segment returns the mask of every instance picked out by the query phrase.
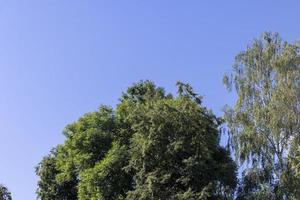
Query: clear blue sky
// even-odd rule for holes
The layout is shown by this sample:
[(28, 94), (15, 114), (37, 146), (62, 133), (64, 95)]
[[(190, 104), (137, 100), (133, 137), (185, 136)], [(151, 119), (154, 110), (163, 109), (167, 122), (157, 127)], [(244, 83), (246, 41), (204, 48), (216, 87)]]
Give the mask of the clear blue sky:
[(291, 42), (300, 37), (300, 1), (265, 1), (261, 0), (243, 1), (213, 1), (187, 0), (121, 0), (117, 1), (105, 0), (0, 0), (0, 182), (5, 183), (13, 193), (14, 200), (34, 200), (37, 178), (34, 173), (34, 168), (42, 158), (50, 149), (63, 141), (62, 131), (65, 125), (72, 122), (86, 112), (96, 110), (100, 104), (115, 105), (121, 93), (132, 83), (142, 79), (151, 79), (171, 92), (175, 90), (174, 84), (178, 80), (190, 82), (205, 99), (205, 104), (219, 114), (222, 105), (234, 102), (234, 97), (226, 92), (222, 84), (222, 74), (230, 71), (235, 55), (247, 46), (252, 39), (258, 36), (264, 31), (275, 31), (280, 33), (283, 38)]

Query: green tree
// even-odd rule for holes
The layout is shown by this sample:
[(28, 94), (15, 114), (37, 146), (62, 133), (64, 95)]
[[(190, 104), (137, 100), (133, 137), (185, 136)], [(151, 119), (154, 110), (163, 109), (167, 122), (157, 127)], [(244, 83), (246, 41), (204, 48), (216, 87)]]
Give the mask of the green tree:
[(53, 199), (60, 200), (73, 200), (77, 198), (77, 189), (76, 189), (78, 181), (76, 176), (72, 176), (72, 178), (62, 181), (58, 182), (57, 180), (57, 176), (60, 172), (57, 167), (57, 149), (53, 149), (49, 155), (44, 157), (43, 159), (36, 168), (36, 174), (41, 178), (38, 182), (38, 188), (37, 192), (38, 198), (42, 199), (43, 200), (55, 200)]
[[(64, 132), (66, 139), (63, 145), (57, 147), (53, 153), (45, 157), (37, 169), (37, 174), (40, 178), (38, 193), (41, 200), (53, 199), (62, 200), (68, 199), (93, 200), (175, 199), (181, 200), (186, 199), (229, 199), (236, 185), (236, 167), (226, 150), (219, 145), (219, 126), (222, 122), (201, 104), (201, 98), (194, 93), (191, 86), (187, 84), (178, 83), (179, 94), (175, 99), (171, 94), (166, 94), (163, 88), (157, 87), (151, 81), (142, 81), (129, 88), (120, 98), (120, 102), (115, 109), (102, 105), (98, 111), (86, 114), (77, 121), (67, 126)], [(70, 193), (73, 196), (65, 196)]]
[[(249, 194), (266, 199), (267, 194), (269, 199), (285, 199), (300, 198), (295, 196), (299, 191), (300, 184), (296, 187), (292, 186), (292, 183), (296, 183), (295, 176), (295, 172), (291, 167), (291, 163), (289, 158), (293, 157), (299, 145), (300, 137), (299, 133), (300, 127), (300, 111), (299, 107), (300, 103), (300, 68), (297, 62), (299, 48), (282, 40), (278, 34), (264, 33), (261, 38), (254, 40), (252, 44), (247, 49), (236, 56), (236, 60), (232, 74), (224, 76), (224, 82), (230, 91), (233, 87), (239, 96), (233, 109), (228, 107), (225, 110), (225, 118), (230, 129), (231, 144), (240, 163), (247, 161), (249, 169), (245, 170), (243, 182), (248, 189)], [(259, 177), (259, 181), (255, 180), (248, 180), (252, 177)]]
[(140, 103), (134, 104), (129, 113), (128, 118), (132, 127), (133, 135), (131, 141), (131, 156), (128, 168), (126, 169), (134, 171), (135, 189), (129, 192), (127, 198), (129, 200), (137, 199), (141, 200), (145, 199), (226, 199), (230, 197), (231, 192), (235, 187), (236, 182), (235, 175), (235, 166), (229, 156), (229, 153), (219, 146), (219, 134), (218, 127), (221, 121), (199, 103), (201, 98), (195, 94), (190, 86), (186, 84), (178, 83), (179, 95), (177, 98), (155, 98), (151, 97)]
[(8, 187), (3, 186), (5, 185), (0, 184), (0, 200), (12, 200), (11, 194), (7, 188)]

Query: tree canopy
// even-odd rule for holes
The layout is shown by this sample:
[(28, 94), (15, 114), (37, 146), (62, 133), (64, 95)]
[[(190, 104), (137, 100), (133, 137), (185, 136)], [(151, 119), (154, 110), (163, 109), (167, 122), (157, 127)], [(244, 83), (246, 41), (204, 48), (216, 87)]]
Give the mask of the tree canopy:
[[(157, 87), (152, 81), (141, 81), (131, 86), (121, 95), (119, 103), (114, 107), (102, 105), (97, 111), (88, 113), (73, 123), (66, 126), (64, 132), (65, 140), (63, 144), (55, 147), (36, 167), (36, 173), (39, 177), (37, 193), (41, 200), (188, 200), (296, 200), (300, 199), (300, 72), (299, 47), (282, 40), (278, 34), (267, 32), (250, 44), (246, 49), (237, 55), (231, 73), (224, 76), (224, 83), (229, 91), (235, 91), (238, 97), (233, 108), (226, 105), (224, 118), (217, 117), (202, 104), (202, 97), (197, 94), (190, 85), (181, 82), (177, 82), (177, 94), (169, 94), (161, 87)], [(220, 145), (221, 130), (223, 122), (227, 124), (229, 141), (227, 149)], [(237, 179), (237, 164), (240, 168), (240, 174)]]
[(63, 199), (96, 200), (119, 200), (123, 199), (132, 200), (163, 200), (168, 199), (189, 200), (196, 199), (205, 200), (232, 199), (237, 182), (236, 175), (236, 166), (227, 150), (219, 145), (220, 132), (219, 128), (222, 121), (201, 104), (201, 99), (188, 84), (178, 83), (178, 94), (175, 98), (170, 94), (166, 94), (163, 88), (156, 86), (152, 81), (142, 81), (130, 87), (120, 98), (120, 102), (115, 109), (107, 106), (101, 106), (98, 111), (86, 114), (77, 121), (67, 126), (64, 132), (66, 139), (64, 144), (58, 146), (47, 156), (41, 162), (35, 171), (40, 178), (37, 193), (39, 198), (43, 200)]
[[(248, 165), (244, 171), (243, 176), (243, 183), (238, 192), (242, 199), (299, 199), (299, 181), (294, 177), (298, 172), (294, 170), (293, 163), (299, 149), (300, 111), (300, 69), (298, 61), (299, 48), (297, 46), (284, 41), (275, 33), (264, 33), (261, 38), (255, 39), (249, 47), (237, 55), (232, 74), (225, 76), (223, 81), (229, 90), (235, 89), (238, 97), (234, 108), (225, 108), (225, 118), (230, 129), (231, 144), (240, 163), (247, 161)], [(300, 165), (295, 164), (296, 168)]]

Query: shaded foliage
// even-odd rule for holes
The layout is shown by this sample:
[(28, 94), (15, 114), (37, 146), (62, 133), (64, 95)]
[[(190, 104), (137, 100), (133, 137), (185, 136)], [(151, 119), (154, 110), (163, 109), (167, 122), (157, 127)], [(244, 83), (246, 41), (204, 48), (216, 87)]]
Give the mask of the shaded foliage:
[(12, 200), (11, 194), (9, 190), (4, 185), (0, 184), (0, 200)]
[(37, 189), (38, 198), (45, 200), (62, 199), (70, 200), (72, 199), (76, 199), (77, 197), (77, 191), (76, 187), (78, 182), (77, 177), (74, 175), (70, 178), (63, 181), (58, 181), (57, 179), (58, 173), (59, 175), (61, 171), (58, 169), (57, 164), (57, 149), (53, 149), (49, 155), (44, 157), (40, 164), (36, 167), (36, 174), (40, 177), (40, 181), (38, 183), (38, 191)]

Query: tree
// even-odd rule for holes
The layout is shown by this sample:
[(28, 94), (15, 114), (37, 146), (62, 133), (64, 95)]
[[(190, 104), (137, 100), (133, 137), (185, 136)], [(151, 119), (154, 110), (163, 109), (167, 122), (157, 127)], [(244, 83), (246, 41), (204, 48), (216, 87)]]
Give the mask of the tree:
[[(300, 185), (296, 187), (291, 187), (291, 183), (298, 182), (294, 180), (295, 172), (291, 166), (290, 158), (294, 157), (295, 152), (299, 146), (300, 114), (300, 68), (297, 62), (299, 48), (282, 40), (278, 34), (264, 33), (261, 38), (253, 41), (252, 45), (242, 52), (237, 55), (232, 74), (224, 76), (224, 83), (230, 91), (233, 87), (239, 96), (233, 109), (228, 107), (225, 110), (225, 118), (230, 129), (231, 144), (240, 163), (247, 161), (249, 167), (244, 174), (244, 182), (250, 183), (252, 190), (260, 196), (261, 192), (270, 199), (289, 199), (296, 198)], [(259, 185), (254, 181), (247, 181), (251, 176), (259, 177)], [(263, 195), (261, 199), (266, 199)]]
[(12, 200), (11, 194), (7, 188), (8, 187), (3, 186), (5, 185), (0, 184), (0, 200)]
[(131, 141), (131, 157), (127, 169), (134, 171), (135, 188), (128, 193), (127, 199), (131, 200), (136, 199), (143, 200), (154, 199), (226, 199), (230, 197), (231, 192), (235, 187), (236, 182), (235, 175), (235, 166), (229, 156), (229, 153), (219, 146), (219, 134), (218, 127), (221, 122), (195, 99), (202, 99), (195, 94), (190, 86), (186, 84), (178, 83), (179, 87), (179, 96), (176, 98), (150, 98), (140, 103), (134, 104), (129, 113), (128, 118), (132, 127), (133, 135)]
[(58, 168), (57, 167), (57, 148), (54, 148), (49, 155), (44, 157), (43, 159), (36, 168), (36, 174), (41, 178), (38, 182), (38, 188), (37, 192), (38, 198), (42, 199), (43, 200), (51, 200), (55, 199), (60, 200), (64, 199), (65, 200), (72, 200), (77, 198), (77, 190), (76, 188), (78, 181), (76, 176), (71, 176), (71, 178), (63, 181), (59, 181), (58, 182), (57, 177), (60, 172)]
[(142, 81), (129, 88), (120, 98), (120, 102), (115, 109), (102, 105), (98, 111), (86, 114), (77, 121), (67, 126), (64, 132), (66, 139), (63, 145), (58, 146), (51, 154), (45, 157), (37, 169), (37, 174), (40, 178), (38, 192), (39, 198), (43, 200), (52, 199), (64, 200), (68, 199), (93, 200), (176, 199), (180, 200), (187, 199), (229, 199), (233, 193), (236, 183), (236, 167), (228, 152), (219, 145), (219, 132), (218, 128), (221, 123), (220, 119), (214, 116), (211, 112), (201, 105), (201, 97), (196, 95), (188, 84), (179, 83), (180, 87), (179, 95), (175, 98), (171, 94), (166, 94), (163, 88), (157, 87), (151, 81)]

